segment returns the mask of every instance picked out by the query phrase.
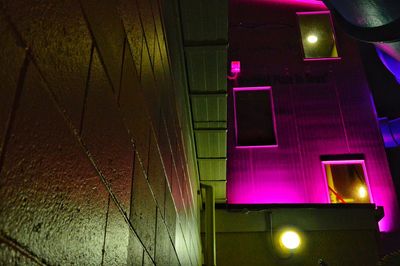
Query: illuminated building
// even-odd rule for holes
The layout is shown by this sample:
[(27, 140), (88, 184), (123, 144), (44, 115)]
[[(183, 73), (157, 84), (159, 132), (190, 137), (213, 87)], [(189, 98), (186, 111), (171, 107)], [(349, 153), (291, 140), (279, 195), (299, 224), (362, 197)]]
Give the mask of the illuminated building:
[[(384, 77), (365, 64), (365, 75), (357, 43), (343, 33), (345, 28), (358, 38), (375, 43), (383, 62), (397, 76), (396, 43), (379, 42), (342, 21), (340, 5), (329, 6), (330, 12), (320, 0), (228, 0), (205, 1), (181, 0), (105, 0), (39, 1), (5, 0), (0, 3), (0, 100), (0, 265), (214, 265), (253, 265), (310, 264), (367, 265), (400, 246), (392, 231), (397, 229), (398, 205), (383, 145), (391, 147), (389, 161), (395, 182), (398, 145), (396, 110), (380, 120), (384, 137), (382, 141), (367, 80), (377, 88)], [(377, 19), (372, 26), (395, 25), (398, 8), (394, 4), (381, 14), (390, 20)], [(378, 238), (392, 236), (391, 248), (380, 251)], [(376, 100), (378, 112), (390, 105)], [(373, 98), (380, 98), (379, 91), (375, 90)], [(364, 18), (350, 12), (350, 17)], [(389, 34), (384, 41), (395, 37)]]
[[(396, 232), (399, 228), (399, 209), (394, 186), (377, 120), (377, 115), (363, 67), (358, 45), (335, 21), (323, 3), (319, 1), (238, 1), (230, 2), (229, 59), (241, 61), (241, 72), (238, 78), (231, 82), (228, 104), (227, 206), (219, 205), (217, 212), (217, 262), (224, 265), (240, 260), (243, 264), (249, 257), (250, 250), (255, 250), (254, 264), (273, 265), (283, 265), (288, 262), (297, 265), (311, 265), (321, 259), (329, 265), (375, 265), (377, 258), (374, 236), (369, 240), (366, 236), (376, 229), (364, 223), (367, 219), (361, 211), (366, 202), (383, 207), (385, 213), (379, 224), (380, 232)], [(290, 257), (284, 256), (280, 260), (277, 246), (271, 245), (281, 229), (288, 226), (301, 230), (305, 239), (304, 250)], [(243, 242), (244, 250), (229, 256), (227, 250), (236, 250), (233, 243)], [(242, 221), (237, 227), (222, 225), (236, 220)], [(360, 240), (359, 231), (364, 231), (362, 244), (357, 244)], [(218, 257), (219, 252), (223, 258), (230, 258), (226, 263)], [(267, 246), (267, 250), (262, 253), (260, 246)], [(368, 256), (364, 255), (365, 250), (371, 250)], [(259, 224), (264, 218), (265, 228)], [(267, 235), (264, 241), (260, 240), (263, 234)]]

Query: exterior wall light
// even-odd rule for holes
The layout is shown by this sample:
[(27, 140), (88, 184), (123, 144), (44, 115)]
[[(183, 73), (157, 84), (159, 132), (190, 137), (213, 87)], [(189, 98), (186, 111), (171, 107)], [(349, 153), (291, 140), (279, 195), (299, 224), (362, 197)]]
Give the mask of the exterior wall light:
[[(270, 220), (271, 227), (271, 231), (272, 246), (278, 258), (283, 259), (290, 259), (297, 254), (304, 254), (305, 249), (307, 245), (307, 237), (301, 229), (290, 225), (283, 225), (275, 228), (272, 224), (272, 220)], [(274, 229), (277, 230), (275, 234), (273, 233)]]
[(300, 246), (301, 242), (301, 240), (300, 235), (296, 232), (292, 230), (288, 230), (281, 233), (279, 240), (282, 246), (290, 250), (292, 250), (296, 249)]

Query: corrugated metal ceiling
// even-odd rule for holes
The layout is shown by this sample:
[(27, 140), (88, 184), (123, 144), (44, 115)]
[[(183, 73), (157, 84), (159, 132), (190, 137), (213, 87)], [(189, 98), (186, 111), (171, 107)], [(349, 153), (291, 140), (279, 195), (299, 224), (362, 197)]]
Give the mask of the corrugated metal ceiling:
[(228, 15), (228, 4), (227, 0), (196, 1), (192, 0), (181, 0), (180, 3), (184, 41), (185, 60), (188, 76), (188, 84), (195, 137), (196, 151), (201, 182), (213, 186), (215, 190), (216, 202), (226, 202), (226, 160), (227, 96), (227, 77)]

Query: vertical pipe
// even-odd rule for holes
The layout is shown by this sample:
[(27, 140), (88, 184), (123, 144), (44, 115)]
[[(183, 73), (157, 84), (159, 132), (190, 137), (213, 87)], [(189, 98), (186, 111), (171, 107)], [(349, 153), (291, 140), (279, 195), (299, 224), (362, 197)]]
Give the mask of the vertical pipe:
[(206, 251), (205, 266), (216, 266), (216, 248), (215, 225), (215, 202), (214, 191), (213, 187), (209, 185), (201, 184), (201, 186), (205, 191), (205, 247)]

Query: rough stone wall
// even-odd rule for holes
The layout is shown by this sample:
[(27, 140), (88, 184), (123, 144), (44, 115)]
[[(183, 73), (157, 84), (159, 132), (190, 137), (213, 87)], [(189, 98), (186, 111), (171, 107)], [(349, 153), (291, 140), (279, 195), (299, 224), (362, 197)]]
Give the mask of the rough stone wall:
[(186, 133), (182, 131), (182, 110), (177, 109), (179, 99), (173, 84), (162, 17), (162, 2), (155, 0), (97, 0), (40, 0), (27, 1), (17, 0), (1, 0), (0, 6), (0, 265), (22, 264), (77, 265), (200, 265), (199, 217), (196, 192), (198, 184), (190, 169), (190, 155)]

